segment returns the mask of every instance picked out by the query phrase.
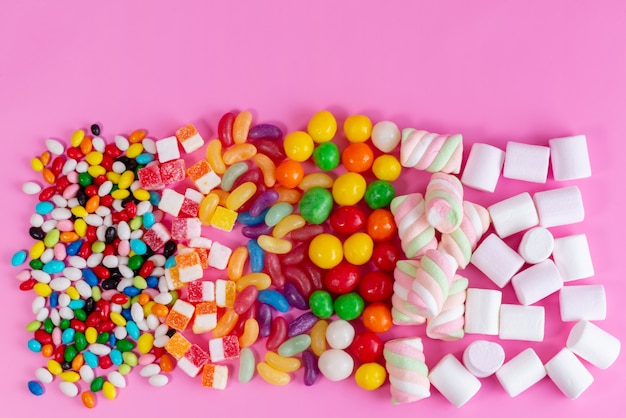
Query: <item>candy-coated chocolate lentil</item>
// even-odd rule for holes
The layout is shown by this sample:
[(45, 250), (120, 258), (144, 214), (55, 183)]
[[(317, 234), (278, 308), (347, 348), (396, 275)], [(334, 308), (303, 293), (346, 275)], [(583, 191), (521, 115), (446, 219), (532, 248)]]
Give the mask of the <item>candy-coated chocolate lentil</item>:
[(254, 374), (256, 360), (255, 359), (253, 351), (249, 347), (245, 347), (240, 350), (239, 363), (238, 379), (239, 383), (248, 383), (252, 378)]
[(217, 322), (216, 327), (212, 331), (213, 338), (218, 338), (223, 337), (229, 334), (234, 328), (237, 323), (239, 316), (233, 309), (227, 309), (224, 314)]
[(276, 290), (270, 289), (266, 289), (258, 291), (257, 300), (260, 302), (268, 305), (281, 312), (288, 312), (290, 306), (286, 298), (281, 293)]
[(257, 240), (258, 245), (265, 251), (270, 253), (281, 254), (287, 254), (292, 249), (292, 245), (291, 241), (274, 237), (269, 235), (260, 235)]
[(278, 184), (286, 188), (292, 189), (298, 186), (304, 176), (304, 170), (302, 166), (298, 161), (292, 160), (285, 160), (279, 164), (276, 168), (275, 174)]
[(341, 174), (334, 182), (332, 188), (332, 196), (336, 203), (343, 206), (348, 206), (357, 204), (362, 199), (365, 194), (367, 185), (366, 181), (361, 174), (352, 172)]
[(359, 269), (356, 265), (346, 262), (342, 262), (326, 272), (323, 278), (325, 289), (336, 294), (343, 294), (351, 292), (356, 289), (361, 278), (361, 273)]
[(252, 345), (257, 341), (259, 334), (259, 327), (258, 323), (255, 318), (249, 318), (245, 320), (243, 332), (239, 337), (239, 347), (248, 347)]
[(256, 367), (258, 373), (266, 382), (271, 384), (280, 386), (285, 385), (289, 383), (291, 379), (290, 375), (284, 372), (280, 371), (276, 369), (264, 362), (259, 362)]
[(312, 313), (316, 315), (318, 318), (323, 319), (329, 318), (333, 313), (333, 302), (332, 297), (328, 291), (322, 290), (317, 290), (312, 292), (309, 298), (309, 305)]
[(333, 268), (341, 262), (343, 258), (343, 249), (341, 241), (336, 236), (324, 233), (314, 237), (309, 246), (309, 258), (313, 263), (319, 267), (327, 269)]
[(27, 386), (29, 390), (33, 395), (37, 396), (41, 396), (44, 392), (43, 386), (39, 383), (39, 382), (32, 380), (28, 382)]
[(343, 244), (343, 251), (345, 259), (352, 264), (357, 265), (362, 265), (368, 262), (371, 258), (373, 251), (373, 240), (368, 234), (361, 232), (357, 232), (346, 239)]
[(307, 334), (301, 334), (290, 338), (285, 341), (279, 346), (277, 351), (280, 356), (287, 357), (291, 357), (301, 353), (305, 350), (309, 348), (311, 343), (311, 337)]
[(287, 333), (288, 337), (293, 337), (304, 333), (309, 331), (318, 320), (317, 316), (311, 312), (306, 312), (293, 320), (289, 325)]
[(287, 331), (288, 325), (286, 320), (283, 316), (278, 316), (273, 319), (271, 325), (271, 329), (270, 333), (266, 342), (266, 346), (267, 350), (272, 351), (276, 351), (287, 338)]
[(338, 317), (347, 321), (352, 320), (358, 318), (362, 314), (364, 307), (364, 301), (362, 297), (354, 292), (341, 295), (334, 301), (333, 307)]

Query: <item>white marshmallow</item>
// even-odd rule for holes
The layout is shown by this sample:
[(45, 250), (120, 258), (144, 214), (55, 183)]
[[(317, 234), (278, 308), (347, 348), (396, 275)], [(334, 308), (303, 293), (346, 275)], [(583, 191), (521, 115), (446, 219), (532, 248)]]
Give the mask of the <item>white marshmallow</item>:
[(158, 207), (160, 210), (173, 216), (178, 216), (179, 213), (184, 201), (184, 195), (181, 194), (171, 189), (164, 189)]
[(616, 360), (620, 352), (621, 344), (617, 338), (590, 322), (584, 320), (577, 323), (572, 329), (568, 337), (566, 345), (571, 351), (595, 366), (601, 369), (606, 369), (612, 365)]
[(483, 378), (493, 375), (502, 365), (505, 358), (505, 353), (501, 345), (497, 343), (484, 340), (477, 340), (468, 345), (463, 354), (463, 362), (466, 368), (475, 376), (479, 378)]
[(478, 143), (474, 143), (471, 148), (461, 179), (462, 183), (470, 187), (483, 191), (494, 192), (504, 163), (505, 153), (500, 149), (487, 144)]
[(564, 282), (568, 282), (591, 277), (595, 274), (586, 236), (585, 234), (579, 234), (559, 238), (555, 238), (553, 253), (554, 261), (562, 276)]
[(499, 314), (502, 298), (502, 293), (497, 290), (470, 288), (467, 291), (464, 329), (466, 333), (492, 335), (498, 335), (499, 331)]
[(488, 207), (492, 222), (497, 233), (501, 238), (505, 238), (511, 235), (531, 227), (538, 225), (539, 220), (536, 208), (530, 195), (526, 192), (517, 195), (494, 204)]
[(562, 321), (595, 320), (604, 320), (606, 317), (606, 297), (604, 285), (581, 285), (579, 286), (564, 286), (560, 291), (560, 312)]
[(481, 384), (479, 380), (466, 369), (463, 366), (459, 360), (451, 354), (447, 354), (430, 372), (429, 377), (431, 384), (449, 401), (458, 408), (465, 404), (479, 391)]
[(536, 227), (527, 231), (523, 236), (517, 251), (528, 264), (535, 264), (545, 260), (551, 255), (554, 245), (554, 238), (551, 232), (545, 228), (541, 227)]
[(544, 307), (540, 306), (528, 306), (508, 304), (502, 304), (500, 311), (500, 325), (499, 338), (507, 340), (520, 340), (541, 342), (544, 338), (545, 312)]
[(224, 270), (227, 266), (229, 260), (232, 253), (232, 249), (216, 241), (214, 241), (211, 246), (207, 262), (209, 266), (213, 267), (220, 270)]
[(545, 183), (547, 178), (548, 168), (549, 164), (550, 148), (543, 146), (512, 142), (507, 143), (503, 175), (506, 178), (538, 183)]
[(515, 397), (529, 388), (538, 382), (546, 376), (546, 371), (542, 362), (535, 352), (532, 348), (527, 348), (505, 364), (496, 372), (496, 377), (505, 390), (511, 397)]
[(501, 288), (505, 286), (524, 264), (524, 259), (495, 234), (489, 234), (476, 249), (472, 255), (471, 259), (471, 263), (496, 284)]
[(522, 271), (514, 276), (511, 281), (517, 298), (522, 305), (531, 305), (557, 291), (563, 286), (563, 282), (559, 272), (552, 260), (549, 259), (532, 266), (527, 269)]
[(568, 348), (564, 348), (545, 364), (545, 368), (548, 375), (560, 390), (570, 399), (576, 399), (593, 383), (594, 378), (575, 355)]
[(584, 208), (581, 193), (577, 186), (571, 186), (569, 187), (560, 188), (534, 193), (534, 200), (538, 215), (540, 225), (547, 228), (557, 226), (573, 224), (584, 220)]
[(559, 138), (549, 140), (552, 168), (554, 179), (558, 181), (572, 180), (591, 177), (591, 170), (586, 139), (585, 135), (577, 135), (569, 137)]
[(180, 151), (179, 151), (177, 138), (174, 136), (172, 136), (156, 141), (156, 146), (159, 162), (163, 163), (169, 161), (175, 160), (180, 158)]

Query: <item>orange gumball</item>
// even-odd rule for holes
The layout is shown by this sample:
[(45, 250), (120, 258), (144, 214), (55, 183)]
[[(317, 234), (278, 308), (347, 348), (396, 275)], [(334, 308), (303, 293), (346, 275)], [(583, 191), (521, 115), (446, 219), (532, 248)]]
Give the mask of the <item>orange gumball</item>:
[(299, 162), (292, 160), (285, 160), (279, 164), (276, 168), (276, 181), (281, 185), (286, 188), (293, 189), (299, 185), (304, 175), (304, 171), (302, 166)]
[(395, 223), (393, 214), (389, 210), (380, 208), (373, 211), (368, 217), (366, 226), (367, 234), (376, 242), (383, 242), (391, 240), (397, 232), (397, 227)]
[(344, 167), (349, 171), (359, 173), (365, 172), (371, 168), (374, 160), (374, 155), (370, 146), (365, 143), (352, 143), (346, 147), (342, 153), (341, 160)]
[(387, 304), (381, 302), (377, 302), (369, 305), (363, 310), (362, 319), (364, 326), (369, 330), (376, 333), (382, 333), (388, 331), (392, 326), (392, 317), (391, 312)]

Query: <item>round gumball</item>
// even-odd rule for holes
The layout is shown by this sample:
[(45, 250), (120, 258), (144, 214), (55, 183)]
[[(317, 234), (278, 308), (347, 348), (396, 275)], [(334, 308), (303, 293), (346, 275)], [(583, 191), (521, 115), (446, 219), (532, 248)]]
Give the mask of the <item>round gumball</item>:
[(374, 160), (374, 155), (370, 146), (365, 143), (353, 143), (345, 148), (341, 155), (341, 161), (343, 166), (350, 172), (363, 173), (370, 169)]
[(286, 160), (277, 165), (275, 173), (276, 177), (276, 181), (282, 186), (288, 188), (293, 188), (297, 187), (300, 183), (304, 175), (304, 171), (302, 166), (299, 162), (292, 160)]
[(376, 242), (382, 242), (391, 240), (395, 236), (397, 229), (393, 215), (388, 209), (376, 209), (368, 216), (366, 230), (367, 234)]
[(284, 138), (283, 145), (286, 156), (291, 159), (300, 162), (306, 161), (312, 155), (314, 148), (314, 143), (312, 137), (307, 132), (301, 131), (295, 131), (290, 133)]
[(361, 365), (357, 370), (355, 374), (355, 380), (358, 386), (369, 391), (377, 389), (383, 385), (386, 379), (387, 374), (385, 368), (381, 365), (377, 363), (367, 363)]
[(367, 204), (372, 209), (384, 208), (389, 205), (395, 196), (395, 189), (389, 182), (382, 180), (376, 180), (368, 185), (364, 196)]
[(333, 300), (331, 295), (327, 291), (323, 290), (316, 290), (310, 295), (309, 300), (309, 306), (312, 313), (321, 319), (325, 319), (330, 317), (333, 313)]
[(309, 246), (309, 259), (316, 265), (321, 268), (328, 269), (333, 268), (341, 262), (343, 258), (343, 249), (341, 241), (336, 237), (330, 234), (323, 233), (313, 238)]
[(401, 256), (400, 250), (396, 246), (389, 242), (385, 242), (377, 244), (374, 248), (372, 256), (372, 260), (375, 266), (382, 271), (393, 271), (397, 262)]
[(334, 181), (332, 188), (332, 194), (334, 199), (337, 204), (345, 206), (349, 206), (357, 204), (362, 199), (365, 194), (367, 186), (366, 180), (358, 173), (349, 172), (341, 175)]
[(346, 379), (352, 374), (354, 367), (354, 361), (348, 353), (342, 350), (336, 349), (330, 349), (323, 352), (318, 359), (318, 366), (320, 371), (324, 377), (331, 381), (340, 381)]
[(400, 163), (397, 158), (392, 155), (386, 154), (380, 156), (375, 159), (372, 165), (372, 171), (377, 179), (391, 182), (396, 180), (400, 176), (402, 167)]
[(334, 309), (337, 314), (339, 318), (343, 319), (347, 321), (352, 320), (358, 318), (362, 314), (364, 307), (364, 301), (361, 296), (354, 292), (352, 292), (345, 294), (341, 295), (335, 299), (334, 305)]
[(388, 331), (392, 326), (392, 318), (391, 311), (387, 305), (381, 302), (377, 302), (371, 304), (364, 308), (361, 318), (365, 327), (369, 330), (376, 333), (382, 333)]
[(355, 265), (362, 265), (368, 262), (371, 258), (373, 251), (373, 239), (367, 234), (362, 232), (358, 232), (353, 234), (344, 241), (343, 246), (343, 251), (345, 259), (349, 262)]
[(333, 199), (331, 194), (328, 190), (321, 187), (314, 187), (304, 192), (299, 203), (299, 208), (301, 216), (308, 222), (312, 224), (320, 224), (326, 221), (332, 210), (333, 204)]
[(332, 140), (336, 133), (337, 127), (337, 123), (333, 114), (325, 109), (316, 113), (310, 120), (307, 127), (307, 131), (315, 143), (324, 143)]
[(390, 298), (393, 293), (394, 280), (387, 274), (381, 271), (370, 271), (361, 278), (358, 285), (358, 292), (363, 298), (365, 300), (369, 302), (381, 302)]
[(347, 118), (344, 122), (344, 132), (346, 137), (349, 141), (354, 143), (365, 142), (370, 138), (372, 130), (372, 123), (370, 119), (366, 116), (362, 115), (352, 115)]
[(354, 265), (344, 261), (326, 272), (324, 279), (324, 287), (329, 291), (336, 294), (345, 294), (354, 291), (358, 286), (361, 275), (359, 268)]
[(367, 332), (360, 333), (355, 336), (351, 345), (350, 350), (357, 360), (363, 363), (367, 363), (377, 361), (382, 356), (384, 344), (380, 337), (373, 332), (369, 331)]
[(400, 142), (401, 138), (401, 133), (398, 127), (394, 122), (388, 121), (382, 121), (375, 124), (371, 133), (371, 138), (374, 145), (382, 152), (388, 153), (394, 150)]
[(315, 163), (321, 170), (328, 171), (335, 169), (338, 165), (340, 160), (340, 156), (339, 151), (337, 147), (334, 143), (330, 142), (325, 142), (316, 146), (313, 155), (313, 159)]
[(344, 234), (352, 234), (362, 229), (366, 221), (366, 216), (363, 210), (355, 206), (341, 206), (331, 214), (329, 221), (332, 228), (337, 232)]
[(326, 339), (330, 347), (334, 349), (347, 349), (353, 341), (355, 334), (355, 328), (347, 321), (339, 319), (331, 322), (328, 326), (326, 332)]

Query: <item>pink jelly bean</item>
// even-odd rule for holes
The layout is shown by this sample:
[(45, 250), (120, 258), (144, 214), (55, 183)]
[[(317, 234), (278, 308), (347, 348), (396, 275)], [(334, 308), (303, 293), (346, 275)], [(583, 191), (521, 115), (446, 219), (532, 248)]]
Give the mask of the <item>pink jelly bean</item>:
[(311, 224), (303, 227), (290, 232), (289, 236), (292, 240), (296, 241), (307, 242), (324, 232), (324, 227), (321, 225), (315, 225)]
[(55, 259), (61, 261), (65, 260), (67, 254), (66, 251), (66, 246), (62, 243), (57, 243), (53, 248), (54, 256)]
[(122, 240), (119, 242), (118, 249), (118, 254), (121, 256), (125, 257), (129, 255), (130, 251), (130, 244), (128, 240)]
[(153, 354), (149, 353), (147, 354), (143, 354), (139, 356), (138, 360), (138, 364), (141, 365), (145, 365), (152, 364), (156, 360), (156, 356)]
[(297, 266), (287, 266), (283, 269), (283, 273), (286, 279), (294, 284), (298, 290), (304, 297), (308, 298), (311, 294), (313, 290), (312, 283), (308, 274), (301, 268)]
[(59, 327), (55, 327), (53, 330), (51, 335), (52, 339), (52, 343), (56, 346), (60, 345), (62, 342), (62, 332), (60, 328)]
[(258, 295), (258, 288), (254, 285), (250, 285), (241, 290), (236, 297), (234, 304), (234, 309), (237, 314), (241, 315), (248, 311), (253, 304), (256, 300)]
[(62, 197), (67, 200), (68, 200), (76, 196), (80, 188), (80, 185), (74, 183), (70, 185), (63, 191)]
[(277, 254), (271, 253), (267, 253), (265, 256), (265, 270), (268, 274), (272, 280), (272, 284), (278, 288), (282, 288), (284, 285), (286, 280), (283, 274), (281, 265), (280, 260)]
[(285, 266), (298, 265), (304, 260), (308, 253), (308, 245), (299, 245), (291, 250), (290, 252), (282, 256), (280, 260), (282, 265)]
[(28, 280), (32, 277), (30, 271), (31, 270), (21, 270), (16, 276), (17, 280), (21, 282), (24, 282)]
[(62, 219), (57, 222), (56, 227), (59, 231), (64, 232), (74, 231), (73, 230), (74, 226), (72, 221), (68, 219)]
[(272, 322), (271, 330), (267, 340), (266, 345), (267, 350), (272, 351), (277, 351), (279, 347), (287, 338), (287, 333), (288, 325), (286, 319), (281, 316), (277, 316)]
[(68, 181), (73, 184), (77, 184), (78, 182), (78, 173), (76, 171), (72, 171), (66, 175)]

